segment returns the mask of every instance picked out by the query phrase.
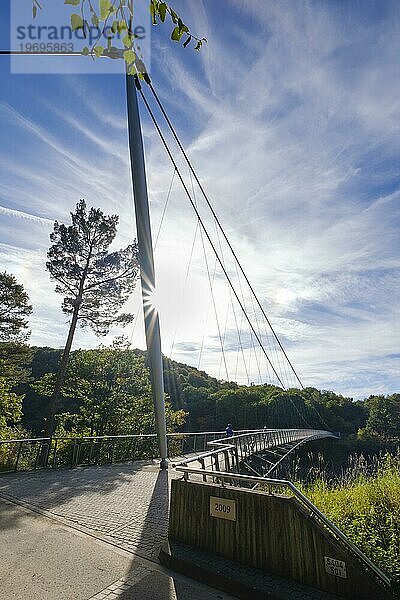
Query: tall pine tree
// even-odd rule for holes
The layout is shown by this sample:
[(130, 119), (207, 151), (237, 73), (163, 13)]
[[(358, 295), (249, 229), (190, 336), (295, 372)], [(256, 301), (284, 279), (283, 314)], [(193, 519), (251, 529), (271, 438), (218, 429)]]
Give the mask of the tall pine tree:
[(48, 260), (46, 264), (52, 279), (57, 282), (56, 291), (64, 296), (62, 309), (70, 318), (69, 330), (54, 388), (48, 407), (46, 424), (44, 432), (46, 436), (51, 436), (54, 431), (55, 422), (54, 417), (57, 410), (61, 391), (65, 377), (74, 336), (77, 325), (91, 328), (96, 335), (103, 336), (107, 334), (112, 324), (126, 325), (134, 319), (133, 314), (119, 313), (134, 288), (138, 272), (137, 248), (136, 242), (118, 251), (110, 252), (109, 248), (115, 237), (119, 218), (115, 215), (106, 215), (99, 209), (93, 207), (88, 210), (84, 200), (80, 200), (71, 216), (71, 225), (66, 225), (55, 222), (53, 231), (50, 236), (51, 246), (48, 252)]

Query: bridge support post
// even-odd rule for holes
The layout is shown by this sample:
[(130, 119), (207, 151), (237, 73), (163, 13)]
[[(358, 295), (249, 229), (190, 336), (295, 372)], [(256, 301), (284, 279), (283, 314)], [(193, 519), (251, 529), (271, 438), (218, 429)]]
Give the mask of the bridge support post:
[(155, 274), (152, 239), (150, 222), (146, 176), (142, 136), (135, 83), (135, 78), (127, 74), (126, 78), (129, 145), (136, 220), (143, 305), (148, 361), (149, 366), (159, 449), (161, 459), (160, 468), (164, 469), (168, 468), (167, 454), (168, 456), (166, 429), (163, 371), (159, 318), (157, 308), (154, 303), (155, 283)]

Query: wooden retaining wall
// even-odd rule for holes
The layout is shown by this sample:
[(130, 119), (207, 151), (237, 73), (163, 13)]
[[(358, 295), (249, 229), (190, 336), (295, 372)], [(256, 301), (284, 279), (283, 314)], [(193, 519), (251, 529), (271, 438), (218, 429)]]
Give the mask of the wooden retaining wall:
[(350, 600), (384, 600), (392, 598), (391, 594), (376, 581), (350, 553), (323, 527), (310, 516), (305, 509), (293, 496), (271, 495), (267, 493), (192, 481), (172, 480), (169, 534), (170, 538), (228, 558), (337, 595)]

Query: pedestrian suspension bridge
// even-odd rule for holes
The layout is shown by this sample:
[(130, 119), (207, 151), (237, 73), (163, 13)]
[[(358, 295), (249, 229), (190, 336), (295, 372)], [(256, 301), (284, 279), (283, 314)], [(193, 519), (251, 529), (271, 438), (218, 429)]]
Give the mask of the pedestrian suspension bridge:
[[(268, 598), (262, 584), (253, 587), (237, 577), (245, 568), (256, 570), (261, 581), (263, 571), (310, 587), (310, 597), (343, 598), (350, 600), (385, 600), (392, 597), (388, 578), (285, 477), (285, 465), (299, 447), (311, 441), (340, 437), (329, 430), (313, 404), (314, 422), (320, 423), (321, 430), (311, 426), (308, 418), (287, 395), (301, 428), (269, 429), (241, 431), (228, 438), (219, 432), (166, 434), (161, 348), (157, 310), (153, 299), (155, 284), (153, 245), (148, 212), (146, 176), (138, 107), (138, 98), (153, 124), (172, 167), (172, 178), (163, 210), (157, 240), (161, 231), (175, 180), (179, 184), (195, 216), (193, 236), (186, 271), (188, 281), (196, 244), (200, 244), (209, 285), (210, 311), (214, 313), (214, 336), (204, 334), (199, 349), (199, 368), (207, 340), (217, 338), (219, 346), (219, 372), (226, 381), (239, 379), (239, 370), (244, 383), (258, 382), (276, 385), (283, 391), (305, 388), (236, 253), (149, 77), (145, 74), (143, 81), (127, 76), (129, 135), (138, 236), (144, 316), (156, 420), (157, 435), (96, 436), (75, 438), (52, 437), (15, 440), (0, 440), (0, 454), (3, 471), (20, 471), (98, 465), (161, 458), (162, 470), (172, 463), (173, 476), (171, 483), (168, 540), (159, 557), (166, 565), (230, 591), (241, 591), (241, 597)], [(224, 312), (218, 308), (216, 287), (222, 279), (226, 288)], [(156, 114), (157, 109), (166, 127), (169, 139)], [(327, 595), (317, 597), (315, 589)], [(169, 355), (173, 354), (176, 335)], [(212, 565), (221, 565), (216, 572)]]
[[(240, 431), (230, 438), (222, 437), (224, 432), (174, 433), (167, 434), (169, 460), (175, 466), (183, 459), (182, 464), (186, 464), (185, 456), (192, 462), (198, 462), (201, 467), (219, 470), (221, 466), (228, 471), (245, 472), (252, 474), (269, 475), (284, 471), (288, 458), (303, 444), (317, 439), (330, 438), (337, 438), (338, 434), (329, 431), (308, 429), (264, 429), (252, 431)], [(157, 436), (153, 434), (137, 435), (71, 437), (60, 437), (0, 440), (1, 472), (29, 471), (43, 468), (78, 467), (156, 459), (159, 455)], [(251, 465), (253, 461), (260, 461), (261, 468), (259, 472)], [(44, 454), (46, 458), (45, 465), (40, 461)]]

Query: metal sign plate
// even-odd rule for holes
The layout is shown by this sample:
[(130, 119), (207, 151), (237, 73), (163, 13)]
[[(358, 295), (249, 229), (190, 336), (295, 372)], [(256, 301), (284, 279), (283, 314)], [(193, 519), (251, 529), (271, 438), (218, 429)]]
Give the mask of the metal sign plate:
[(210, 515), (214, 517), (232, 521), (236, 521), (236, 501), (224, 498), (210, 496)]
[(347, 575), (346, 564), (345, 562), (340, 560), (324, 556), (325, 566), (325, 571), (330, 574), (342, 578), (347, 579)]

